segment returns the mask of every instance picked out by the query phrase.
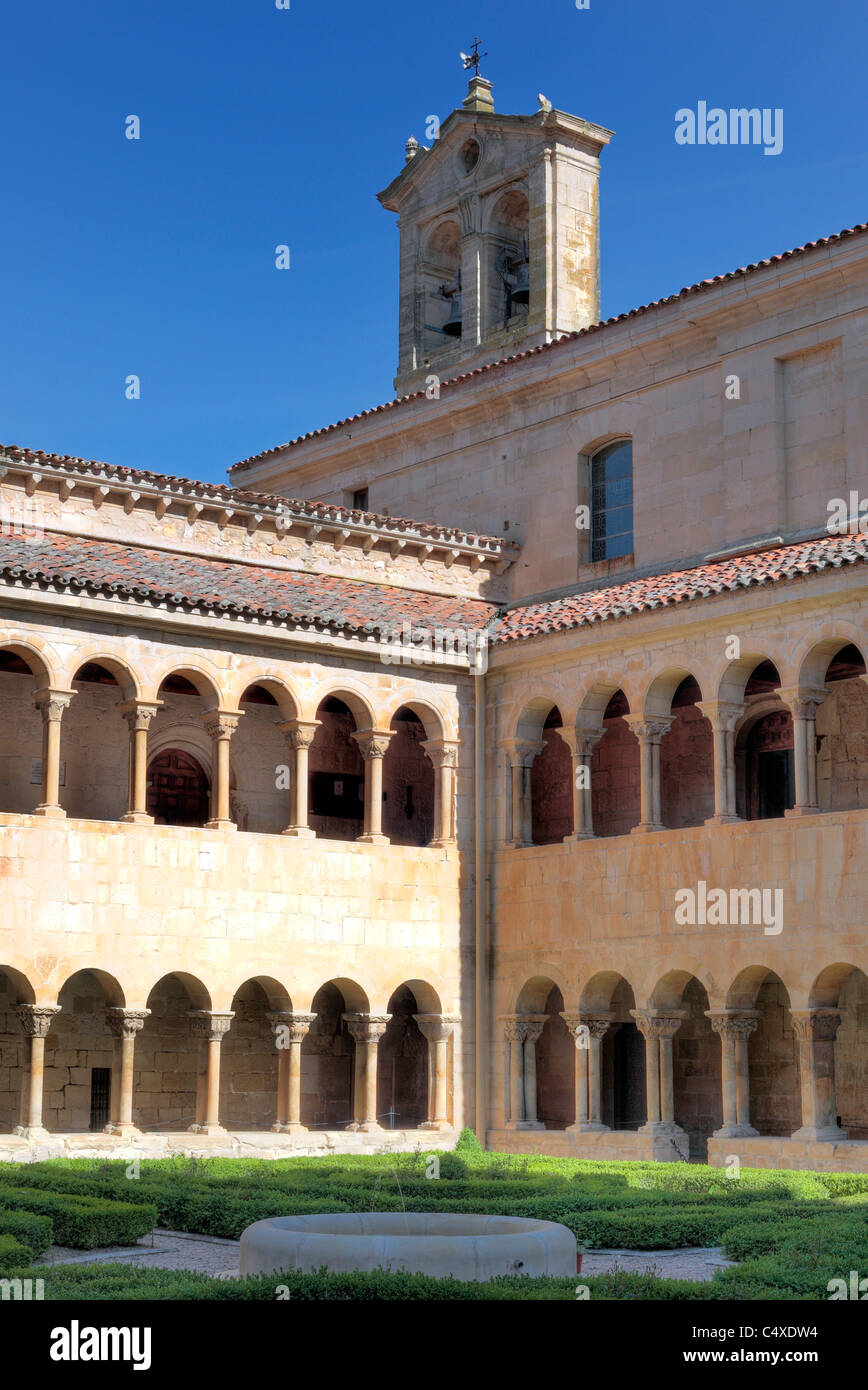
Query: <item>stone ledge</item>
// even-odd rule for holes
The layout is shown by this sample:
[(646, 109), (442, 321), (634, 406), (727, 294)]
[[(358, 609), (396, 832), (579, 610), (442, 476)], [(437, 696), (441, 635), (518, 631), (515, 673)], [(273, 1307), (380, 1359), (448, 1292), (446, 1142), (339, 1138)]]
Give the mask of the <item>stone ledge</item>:
[(427, 1152), (453, 1149), (460, 1132), (455, 1128), (441, 1131), (405, 1130), (385, 1131), (375, 1136), (341, 1131), (316, 1131), (279, 1135), (267, 1131), (231, 1132), (214, 1136), (197, 1135), (183, 1132), (156, 1135), (144, 1133), (134, 1139), (103, 1134), (52, 1134), (45, 1140), (30, 1142), (13, 1135), (0, 1134), (0, 1162), (39, 1162), (54, 1158), (87, 1156), (99, 1160), (155, 1159), (174, 1156), (193, 1157), (253, 1157), (269, 1160), (299, 1156), (321, 1157), (331, 1154), (379, 1154), (391, 1152)]

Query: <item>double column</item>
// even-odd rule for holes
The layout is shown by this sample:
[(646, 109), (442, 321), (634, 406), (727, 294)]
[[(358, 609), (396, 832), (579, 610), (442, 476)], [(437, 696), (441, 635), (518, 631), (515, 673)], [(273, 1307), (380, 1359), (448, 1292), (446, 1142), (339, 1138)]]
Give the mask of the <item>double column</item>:
[(847, 1133), (838, 1125), (835, 1076), (834, 1042), (841, 1019), (839, 1009), (830, 1007), (818, 1007), (791, 1011), (799, 1052), (802, 1125), (791, 1137), (798, 1140), (830, 1141), (846, 1139)]
[(504, 1068), (505, 1126), (510, 1129), (545, 1129), (544, 1125), (537, 1120), (537, 1091), (535, 1046), (549, 1016), (540, 1015), (508, 1015), (503, 1017), (505, 1041)]
[(792, 688), (778, 691), (781, 698), (790, 709), (793, 725), (795, 794), (793, 807), (786, 812), (786, 816), (795, 817), (819, 814), (817, 782), (816, 715), (817, 707), (826, 699), (827, 693), (826, 689)]
[(234, 1012), (220, 1013), (197, 1009), (189, 1011), (193, 1036), (200, 1040), (200, 1056), (197, 1080), (196, 1117), (195, 1123), (190, 1126), (191, 1131), (206, 1134), (220, 1134), (224, 1131), (219, 1119), (220, 1073), (220, 1046), (234, 1016)]
[(714, 794), (714, 815), (708, 819), (707, 824), (728, 824), (742, 819), (737, 815), (736, 799), (735, 729), (744, 712), (744, 704), (715, 700), (697, 701), (696, 708), (710, 721), (713, 738)]
[(231, 737), (237, 726), (242, 712), (215, 708), (204, 713), (202, 717), (206, 730), (213, 741), (214, 751), (212, 762), (211, 817), (206, 823), (206, 829), (236, 830), (230, 814), (230, 765), (229, 748)]
[(43, 1124), (44, 1061), (45, 1042), (52, 1020), (61, 1010), (60, 1006), (40, 1006), (20, 1003), (14, 1010), (26, 1038), (27, 1053), (20, 1097), (19, 1122), (14, 1131), (16, 1135), (30, 1139), (41, 1139), (48, 1136)]
[(386, 844), (389, 840), (382, 832), (383, 775), (383, 759), (393, 736), (392, 731), (371, 729), (353, 732), (352, 736), (358, 745), (365, 763), (365, 793), (363, 834), (357, 838), (361, 843)]
[(294, 1013), (289, 1011), (276, 1011), (266, 1014), (275, 1036), (275, 1044), (278, 1054), (277, 1109), (276, 1121), (271, 1127), (272, 1132), (283, 1133), (293, 1133), (303, 1129), (300, 1117), (301, 1087), (301, 1045), (315, 1019), (315, 1014)]
[(41, 713), (43, 725), (41, 802), (35, 809), (34, 814), (49, 818), (64, 818), (66, 814), (59, 801), (60, 775), (60, 754), (61, 722), (63, 714), (75, 691), (45, 687), (35, 692), (35, 702)]
[(687, 1013), (682, 1010), (630, 1010), (631, 1014), (645, 1040), (646, 1086), (646, 1123), (639, 1132), (649, 1134), (679, 1134), (683, 1132), (674, 1120), (674, 1096), (672, 1040)]
[(427, 1118), (421, 1128), (439, 1130), (449, 1128), (448, 1109), (448, 1041), (453, 1031), (456, 1019), (436, 1014), (415, 1014), (414, 1018), (428, 1043), (428, 1095)]
[(151, 702), (131, 700), (119, 703), (118, 708), (126, 720), (130, 731), (128, 787), (128, 812), (120, 819), (128, 823), (153, 824), (153, 818), (147, 812), (148, 735), (151, 721), (162, 706), (162, 701)]
[(390, 1015), (375, 1015), (352, 1012), (342, 1014), (355, 1043), (354, 1104), (354, 1121), (352, 1127), (365, 1132), (375, 1132), (381, 1129), (377, 1113), (377, 1066), (378, 1046), (390, 1019)]
[(602, 1041), (614, 1017), (612, 1013), (592, 1014), (573, 1014), (565, 1012), (561, 1015), (575, 1041), (575, 1119), (573, 1125), (568, 1126), (567, 1132), (577, 1133), (606, 1130), (610, 1128), (602, 1122)]
[(672, 716), (648, 718), (642, 715), (628, 715), (624, 716), (625, 721), (639, 740), (640, 750), (640, 823), (633, 828), (632, 833), (642, 833), (663, 829), (661, 809), (660, 746), (663, 735), (672, 727)]
[(594, 838), (591, 780), (591, 763), (593, 750), (604, 734), (604, 729), (572, 729), (564, 727), (558, 731), (570, 750), (573, 770), (573, 834), (565, 837), (565, 841)]
[(720, 1011), (705, 1011), (713, 1029), (721, 1037), (721, 1075), (723, 1120), (721, 1128), (714, 1132), (714, 1138), (747, 1137), (756, 1136), (759, 1132), (750, 1124), (750, 1100), (748, 1044), (750, 1034), (754, 1032), (762, 1015), (760, 1011), (727, 1009)]
[(315, 832), (308, 826), (308, 754), (321, 720), (305, 721), (293, 719), (278, 723), (277, 727), (284, 735), (293, 756), (291, 772), (291, 817), (289, 825), (283, 834), (299, 838), (314, 838)]
[(132, 1119), (133, 1098), (135, 1037), (152, 1011), (148, 1009), (134, 1010), (119, 1007), (111, 1007), (106, 1010), (106, 1020), (111, 1031), (118, 1043), (113, 1071), (113, 1083), (111, 1089), (112, 1116), (105, 1128), (106, 1132), (126, 1136), (137, 1135), (139, 1131)]
[(430, 843), (431, 847), (449, 846), (455, 843), (456, 834), (455, 823), (455, 771), (457, 767), (457, 742), (440, 738), (423, 741), (421, 745), (434, 766), (435, 773), (434, 792), (434, 834)]
[(541, 739), (536, 741), (523, 738), (510, 738), (501, 743), (506, 753), (510, 770), (510, 793), (506, 841), (514, 847), (524, 847), (532, 844), (532, 814), (531, 769), (534, 760), (542, 750), (543, 744)]

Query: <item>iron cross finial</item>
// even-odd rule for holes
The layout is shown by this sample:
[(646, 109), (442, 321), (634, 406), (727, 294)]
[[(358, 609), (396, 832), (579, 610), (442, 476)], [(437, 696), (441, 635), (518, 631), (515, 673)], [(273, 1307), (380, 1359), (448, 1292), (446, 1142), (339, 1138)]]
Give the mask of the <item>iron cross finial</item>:
[(479, 72), (479, 67), (481, 59), (488, 56), (487, 52), (480, 53), (479, 48), (480, 40), (475, 37), (472, 46), (472, 51), (469, 55), (461, 51), (460, 56), (465, 69), (475, 68), (475, 74), (478, 78)]

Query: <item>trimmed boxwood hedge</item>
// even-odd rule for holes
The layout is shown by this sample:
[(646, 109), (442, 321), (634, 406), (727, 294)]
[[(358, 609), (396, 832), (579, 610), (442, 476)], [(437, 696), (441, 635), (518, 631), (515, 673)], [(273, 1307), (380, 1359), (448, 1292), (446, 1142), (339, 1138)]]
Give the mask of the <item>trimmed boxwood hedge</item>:
[(53, 1242), (53, 1227), (50, 1217), (25, 1210), (0, 1209), (0, 1234), (10, 1234), (29, 1251), (29, 1258), (33, 1258), (42, 1254)]
[(6, 1274), (20, 1266), (29, 1264), (32, 1257), (29, 1247), (13, 1235), (6, 1233), (0, 1233), (0, 1273)]
[(69, 1247), (83, 1249), (133, 1243), (154, 1228), (158, 1216), (153, 1205), (122, 1203), (97, 1197), (77, 1196), (4, 1186), (0, 1186), (0, 1208), (29, 1211), (50, 1217), (56, 1242)]

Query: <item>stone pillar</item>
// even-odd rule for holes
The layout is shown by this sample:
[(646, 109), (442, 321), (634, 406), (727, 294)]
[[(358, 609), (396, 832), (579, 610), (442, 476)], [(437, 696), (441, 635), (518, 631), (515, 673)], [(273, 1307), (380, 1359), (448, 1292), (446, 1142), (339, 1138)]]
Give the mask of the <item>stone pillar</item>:
[(305, 1129), (300, 1119), (301, 1083), (301, 1045), (316, 1015), (274, 1010), (266, 1015), (272, 1026), (278, 1057), (277, 1112), (275, 1122), (271, 1127), (272, 1133), (295, 1132)]
[(343, 1017), (356, 1044), (356, 1057), (364, 1056), (364, 1067), (357, 1066), (356, 1073), (357, 1079), (363, 1080), (363, 1097), (356, 1097), (357, 1120), (355, 1126), (363, 1132), (379, 1132), (382, 1128), (379, 1123), (377, 1112), (377, 1068), (378, 1044), (386, 1029), (391, 1015), (374, 1015), (359, 1013), (344, 1013)]
[(847, 1133), (838, 1125), (835, 1077), (834, 1040), (842, 1017), (837, 1008), (822, 1007), (790, 1011), (799, 1048), (802, 1126), (791, 1137), (800, 1140), (833, 1141), (847, 1139)]
[(206, 1010), (192, 1010), (189, 1014), (194, 1035), (205, 1042), (203, 1064), (200, 1063), (200, 1083), (197, 1095), (197, 1121), (189, 1129), (204, 1134), (221, 1134), (225, 1132), (219, 1118), (220, 1058), (220, 1046), (235, 1013), (217, 1013)]
[(505, 1035), (508, 1046), (506, 1057), (507, 1071), (505, 1082), (509, 1099), (505, 1123), (507, 1128), (540, 1130), (546, 1127), (537, 1120), (535, 1045), (548, 1016), (544, 1014), (503, 1015)]
[(205, 727), (214, 744), (213, 768), (211, 796), (211, 817), (206, 823), (206, 828), (233, 831), (237, 828), (230, 815), (230, 771), (229, 748), (230, 740), (241, 716), (239, 711), (213, 709), (202, 715)]
[[(113, 1035), (120, 1043), (120, 1066), (113, 1069), (114, 1075), (119, 1078), (116, 1114), (105, 1128), (105, 1132), (122, 1135), (136, 1135), (140, 1132), (132, 1117), (134, 1069), (134, 1052), (136, 1035), (142, 1028), (146, 1019), (151, 1013), (150, 1009), (134, 1010), (118, 1007), (111, 1007), (106, 1010), (106, 1020)], [(114, 1109), (116, 1097), (112, 1094), (112, 1105)]]
[(34, 697), (37, 708), (41, 711), (43, 726), (42, 761), (42, 782), (41, 801), (34, 811), (35, 815), (51, 818), (64, 818), (66, 814), (59, 801), (61, 719), (75, 692), (45, 687), (36, 692)]
[(308, 752), (321, 721), (303, 721), (292, 719), (276, 725), (284, 735), (293, 755), (291, 767), (291, 821), (284, 834), (299, 838), (315, 838), (315, 832), (308, 826)]
[(671, 716), (649, 719), (641, 715), (624, 715), (625, 721), (639, 740), (640, 750), (641, 801), (640, 822), (630, 833), (642, 833), (664, 829), (661, 813), (660, 762), (660, 745), (663, 735), (669, 730), (673, 721)]
[(524, 1025), (518, 1016), (503, 1016), (505, 1043), (505, 1060), (504, 1121), (507, 1128), (519, 1128), (524, 1120), (524, 1087), (523, 1044), (525, 1033)]
[(423, 1035), (428, 1040), (429, 1068), (428, 1117), (422, 1128), (438, 1130), (450, 1128), (448, 1116), (448, 1041), (453, 1032), (455, 1020), (444, 1015), (428, 1014), (416, 1014), (414, 1017)]
[(455, 770), (457, 766), (457, 742), (440, 739), (422, 741), (422, 746), (435, 768), (434, 827), (434, 833), (430, 844), (433, 848), (455, 845)]
[(584, 1013), (574, 1014), (564, 1012), (561, 1015), (574, 1039), (576, 1048), (575, 1059), (575, 1119), (573, 1125), (567, 1127), (567, 1132), (576, 1133), (605, 1130), (610, 1128), (602, 1122), (602, 1040), (614, 1017), (613, 1013), (588, 1014)]
[(119, 704), (118, 709), (126, 720), (130, 731), (128, 789), (128, 812), (120, 819), (127, 823), (153, 824), (153, 818), (147, 812), (148, 733), (151, 721), (161, 707), (163, 702), (148, 702), (137, 700), (129, 700)]
[(790, 710), (793, 723), (794, 753), (795, 803), (785, 814), (792, 817), (818, 814), (816, 731), (816, 709), (827, 697), (827, 690), (789, 688), (777, 692)]
[(723, 1125), (713, 1134), (715, 1138), (755, 1137), (759, 1132), (750, 1125), (748, 1045), (749, 1035), (756, 1029), (761, 1012), (752, 1010), (725, 1009), (720, 1011), (706, 1010), (713, 1029), (721, 1038), (721, 1078), (723, 1109)]
[(739, 821), (736, 805), (735, 729), (744, 712), (744, 705), (725, 701), (707, 700), (697, 702), (696, 707), (711, 723), (713, 738), (714, 768), (714, 813), (705, 824), (724, 824)]
[(383, 759), (393, 735), (392, 731), (368, 729), (355, 732), (352, 736), (357, 743), (365, 762), (365, 802), (363, 834), (357, 838), (360, 843), (387, 844), (389, 839), (382, 832), (382, 813)]
[(548, 1015), (532, 1015), (525, 1017), (524, 1060), (524, 1085), (525, 1121), (522, 1127), (526, 1129), (544, 1129), (545, 1125), (537, 1118), (537, 1091), (535, 1047), (547, 1020)]
[(502, 745), (507, 754), (511, 771), (511, 830), (508, 842), (514, 847), (524, 847), (532, 844), (532, 820), (531, 767), (534, 760), (542, 750), (543, 744), (541, 737), (538, 741), (521, 738), (503, 740)]
[(646, 1060), (646, 1092), (647, 1122), (638, 1132), (649, 1134), (680, 1134), (684, 1131), (674, 1122), (674, 1100), (672, 1039), (686, 1014), (684, 1010), (630, 1010), (631, 1014), (645, 1040)]
[(605, 731), (601, 728), (597, 730), (572, 729), (562, 728), (559, 733), (571, 751), (573, 768), (573, 813), (574, 827), (572, 835), (565, 837), (565, 842), (590, 838), (594, 837), (590, 772), (593, 749), (602, 738)]
[(27, 1004), (17, 1004), (15, 1012), (27, 1040), (27, 1056), (20, 1100), (19, 1123), (13, 1131), (17, 1136), (30, 1139), (48, 1138), (43, 1123), (44, 1061), (45, 1040), (53, 1019), (61, 1010), (60, 1006), (39, 1006)]

